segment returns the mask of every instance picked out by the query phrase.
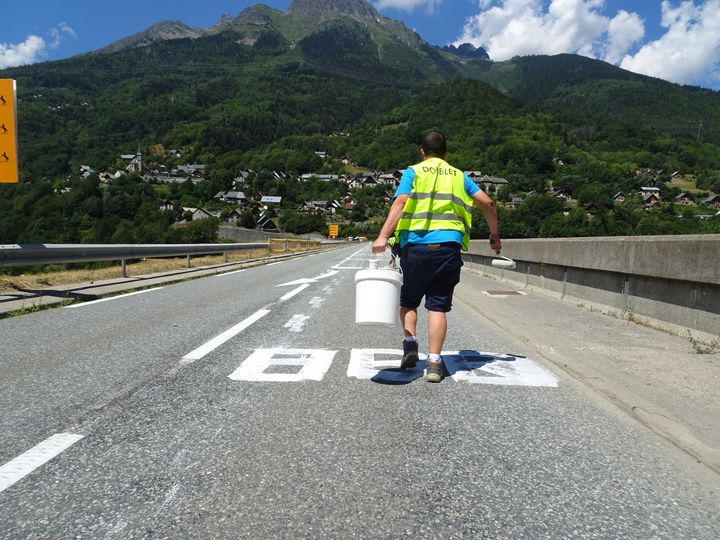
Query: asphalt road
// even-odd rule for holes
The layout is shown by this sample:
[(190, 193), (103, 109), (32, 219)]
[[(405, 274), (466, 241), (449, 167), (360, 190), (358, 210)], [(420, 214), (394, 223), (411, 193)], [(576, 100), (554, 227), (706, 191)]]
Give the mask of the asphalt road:
[[(716, 481), (680, 457), (676, 449), (537, 360), (524, 358), (459, 303), (451, 313), (447, 352), (448, 376), (435, 386), (423, 381), (422, 364), (408, 373), (397, 371), (400, 330), (354, 325), (354, 273), (374, 258), (367, 246), (356, 246), (71, 308), (61, 308), (0, 321), (0, 538), (720, 538), (720, 504)], [(422, 315), (420, 337), (426, 332)]]

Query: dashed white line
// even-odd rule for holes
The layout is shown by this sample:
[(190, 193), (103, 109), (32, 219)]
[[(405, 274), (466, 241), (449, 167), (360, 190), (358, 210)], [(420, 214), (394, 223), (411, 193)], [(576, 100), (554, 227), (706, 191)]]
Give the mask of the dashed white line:
[(293, 297), (301, 292), (310, 286), (310, 285), (311, 284), (308, 283), (301, 285), (295, 289), (286, 294), (280, 298), (281, 301), (285, 301)]
[(83, 307), (95, 304), (124, 298), (136, 295), (142, 294), (159, 290), (164, 287), (155, 287), (157, 288), (148, 289), (111, 297), (105, 298), (100, 299), (82, 303), (69, 305), (63, 307), (67, 309), (71, 309)]
[(216, 277), (222, 277), (236, 274), (240, 273), (245, 272), (248, 270), (246, 269), (240, 269), (242, 270), (238, 270), (224, 273), (218, 274), (217, 273)]
[(300, 314), (296, 314), (283, 326), (293, 332), (302, 332), (305, 324), (310, 317), (308, 315)]
[(52, 436), (4, 465), (0, 466), (0, 492), (1, 492), (13, 485), (31, 473), (36, 469), (48, 462), (68, 448), (80, 440), (85, 436), (67, 433), (60, 433)]
[(262, 309), (252, 315), (236, 325), (184, 356), (182, 360), (186, 364), (202, 358), (265, 316), (270, 313), (270, 310)]

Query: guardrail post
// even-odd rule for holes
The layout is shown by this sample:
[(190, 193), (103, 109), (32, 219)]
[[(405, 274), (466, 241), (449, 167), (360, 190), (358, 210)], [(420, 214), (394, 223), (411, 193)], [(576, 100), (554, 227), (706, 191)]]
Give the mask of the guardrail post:
[(288, 252), (289, 250), (289, 241), (287, 237), (284, 242), (284, 252)]
[(127, 276), (126, 259), (121, 259), (121, 273), (122, 277), (126, 278)]
[(187, 267), (188, 269), (192, 268), (191, 263), (191, 257), (189, 253), (187, 256)]
[(224, 262), (227, 263), (229, 262), (229, 253), (230, 252), (226, 251), (224, 253)]

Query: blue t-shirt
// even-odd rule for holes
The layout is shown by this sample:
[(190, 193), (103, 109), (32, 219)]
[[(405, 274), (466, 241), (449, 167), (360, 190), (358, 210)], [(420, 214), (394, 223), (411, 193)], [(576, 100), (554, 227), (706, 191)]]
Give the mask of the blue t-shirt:
[[(400, 242), (401, 248), (407, 244), (431, 244), (449, 242), (455, 242), (462, 244), (463, 232), (452, 230), (435, 230), (431, 231), (400, 231)], [(415, 171), (409, 166), (404, 172), (401, 178), (400, 183), (394, 195), (394, 198), (404, 194), (409, 195), (412, 193), (415, 176)], [(482, 190), (469, 178), (468, 174), (464, 174), (464, 184), (466, 192), (471, 196)]]

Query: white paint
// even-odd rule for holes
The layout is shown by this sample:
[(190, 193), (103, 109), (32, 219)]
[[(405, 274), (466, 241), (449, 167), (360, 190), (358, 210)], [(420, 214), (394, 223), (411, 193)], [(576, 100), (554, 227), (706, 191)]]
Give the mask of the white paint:
[(312, 307), (316, 309), (320, 309), (325, 299), (321, 297), (313, 297), (309, 302), (309, 303)]
[[(308, 380), (321, 381), (331, 365), (337, 351), (296, 349), (283, 349), (257, 349), (228, 377), (232, 380), (241, 381), (294, 382)], [(266, 373), (266, 370), (274, 366), (302, 366), (298, 373)]]
[[(544, 387), (558, 387), (558, 379), (551, 373), (530, 359), (501, 354), (451, 351), (441, 354), (446, 369), (454, 381), (475, 384)], [(420, 361), (414, 369), (399, 370), (403, 351), (394, 349), (353, 349), (347, 371), (347, 377), (393, 384), (407, 384), (424, 375), (426, 355), (420, 353)], [(377, 359), (378, 356), (391, 356), (396, 358), (387, 358)]]
[(281, 301), (285, 301), (288, 300), (301, 292), (310, 286), (310, 285), (311, 284), (307, 283), (305, 284), (300, 286), (286, 294), (280, 298)]
[[(347, 262), (354, 258), (359, 254), (365, 252), (365, 247), (355, 252), (345, 259), (336, 265), (331, 268), (339, 270), (342, 269), (347, 269), (351, 270), (354, 269), (356, 270), (364, 268), (362, 265), (358, 267), (356, 266), (342, 266)], [(361, 259), (364, 260), (366, 259)]]
[(172, 487), (167, 493), (165, 498), (162, 504), (155, 514), (156, 518), (163, 510), (163, 509), (175, 499), (180, 488), (179, 484)]
[(482, 294), (491, 298), (508, 298), (514, 296), (527, 296), (527, 292), (521, 291), (513, 291), (513, 294), (495, 294), (491, 293), (488, 291), (482, 291)]
[[(398, 384), (406, 384), (423, 376), (424, 372), (424, 362), (427, 356), (420, 353), (420, 361), (415, 368), (400, 370), (400, 364), (403, 354), (403, 350), (389, 349), (353, 349), (347, 371), (347, 377), (352, 378)], [(396, 357), (391, 359), (376, 359), (379, 355)]]
[(155, 287), (157, 288), (148, 289), (111, 297), (99, 299), (97, 300), (64, 306), (65, 309), (73, 309), (87, 306), (100, 303), (124, 298), (128, 297), (147, 293), (159, 290), (165, 287)]
[(296, 314), (283, 326), (293, 332), (302, 332), (302, 331), (307, 320), (310, 319), (310, 316), (301, 314)]
[(291, 286), (295, 285), (316, 283), (318, 281), (335, 275), (339, 272), (335, 270), (331, 270), (313, 278), (303, 278), (289, 282), (277, 285), (277, 287)]
[(216, 277), (223, 277), (232, 275), (242, 273), (247, 271), (247, 269), (240, 269), (242, 270), (238, 270), (224, 273), (218, 274), (217, 273)]
[(260, 310), (236, 325), (184, 356), (182, 360), (186, 363), (201, 359), (212, 351), (244, 330), (271, 312), (268, 310), (264, 309)]
[(550, 372), (528, 358), (516, 357), (509, 355), (482, 352), (476, 354), (453, 352), (443, 352), (442, 357), (447, 370), (454, 381), (476, 384), (539, 387), (558, 387), (558, 379)]
[(2, 492), (31, 473), (38, 468), (48, 462), (68, 448), (80, 440), (85, 436), (67, 433), (60, 433), (52, 436), (4, 465), (0, 466), (0, 492)]

